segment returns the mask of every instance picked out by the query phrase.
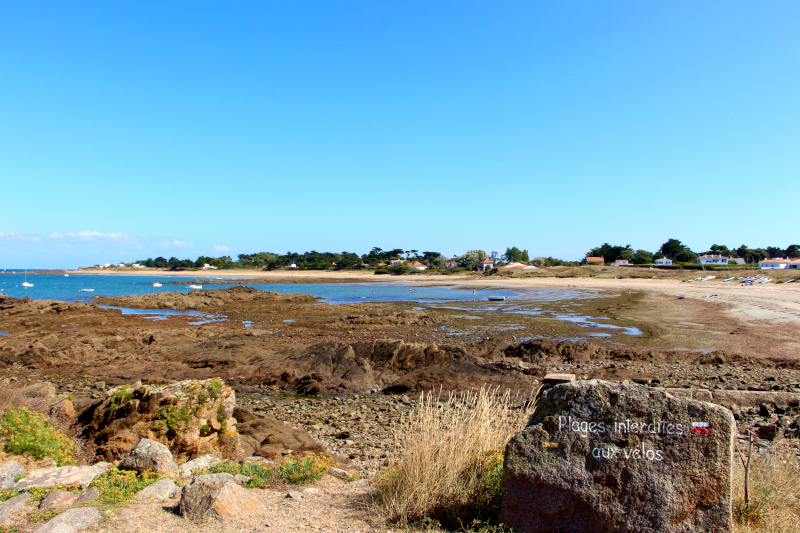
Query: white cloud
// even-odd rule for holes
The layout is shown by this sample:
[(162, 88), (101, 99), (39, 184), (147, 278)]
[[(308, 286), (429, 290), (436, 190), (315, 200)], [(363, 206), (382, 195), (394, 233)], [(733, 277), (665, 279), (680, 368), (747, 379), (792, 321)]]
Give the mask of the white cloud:
[[(65, 235), (71, 238), (76, 238), (84, 240), (91, 240), (97, 238), (106, 238), (116, 240), (123, 239), (129, 236), (119, 233), (101, 233), (101, 232), (86, 230), (88, 231), (84, 231), (75, 233), (71, 232), (66, 232)], [(52, 237), (54, 235), (59, 235), (57, 232), (50, 236)]]
[(17, 237), (21, 240), (31, 242), (40, 242), (41, 238), (37, 236), (28, 237), (22, 236)]
[(14, 238), (19, 236), (19, 234), (14, 232), (4, 232), (0, 231), (0, 238), (6, 238), (6, 237), (10, 238)]
[(172, 243), (173, 246), (184, 248), (193, 248), (195, 244), (191, 243), (177, 240), (173, 240)]
[(63, 238), (63, 235), (57, 232), (54, 232), (47, 237), (53, 239), (58, 239)]
[(232, 249), (226, 246), (213, 245), (213, 250), (216, 252), (228, 252), (232, 251)]

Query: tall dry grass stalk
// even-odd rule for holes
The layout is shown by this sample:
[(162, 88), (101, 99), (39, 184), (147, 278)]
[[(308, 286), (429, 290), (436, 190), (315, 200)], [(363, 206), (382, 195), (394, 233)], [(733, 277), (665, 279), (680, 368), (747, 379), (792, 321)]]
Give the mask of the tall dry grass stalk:
[(478, 393), (451, 394), (443, 401), (439, 401), (440, 394), (433, 393), (423, 394), (408, 419), (399, 443), (403, 450), (396, 465), (382, 471), (374, 507), (381, 516), (391, 522), (405, 524), (417, 522), (429, 516), (458, 520), (461, 510), (468, 508), (480, 513), (482, 506), (490, 506), (499, 493), (499, 478), (502, 472), (502, 455), (505, 445), (515, 433), (524, 427), (526, 420), (525, 409), (512, 409), (512, 399), (510, 391), (500, 395), (498, 390), (482, 388)]
[(749, 506), (745, 506), (744, 493), (745, 467), (738, 461), (734, 473), (734, 515), (737, 533), (800, 533), (800, 468), (798, 464), (796, 447), (785, 441), (778, 444), (767, 454), (754, 458), (751, 464), (749, 490), (750, 499)]

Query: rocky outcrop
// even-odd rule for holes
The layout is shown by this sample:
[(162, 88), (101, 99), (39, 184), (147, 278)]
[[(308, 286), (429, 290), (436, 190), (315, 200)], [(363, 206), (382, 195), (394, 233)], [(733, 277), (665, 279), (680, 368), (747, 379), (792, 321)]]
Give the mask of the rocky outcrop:
[(168, 479), (162, 479), (140, 491), (133, 498), (138, 501), (155, 501), (160, 502), (174, 497), (180, 493), (180, 488), (172, 481)]
[(122, 470), (132, 470), (138, 472), (148, 471), (165, 475), (172, 478), (178, 478), (180, 474), (179, 470), (173, 459), (172, 453), (164, 444), (148, 439), (142, 439), (133, 447), (130, 454), (120, 463), (119, 468)]
[(9, 490), (13, 488), (16, 481), (16, 477), (26, 473), (26, 469), (15, 461), (11, 460), (0, 465), (0, 489), (5, 490)]
[(26, 477), (18, 481), (14, 486), (14, 490), (19, 491), (25, 490), (36, 487), (41, 488), (51, 488), (59, 486), (69, 486), (73, 485), (84, 486), (88, 486), (96, 478), (103, 474), (111, 464), (106, 462), (101, 462), (90, 466), (72, 466), (56, 467), (37, 469), (30, 471)]
[(86, 529), (101, 519), (100, 511), (93, 507), (81, 507), (67, 510), (63, 513), (53, 518), (37, 529), (33, 533), (72, 533)]
[(69, 507), (75, 503), (79, 496), (79, 495), (71, 492), (58, 489), (54, 489), (47, 493), (40, 502), (38, 508), (41, 511), (46, 511), (52, 509), (60, 509)]
[(639, 385), (622, 385), (592, 380), (556, 385), (541, 396), (526, 429), (516, 435), (507, 446), (504, 465), (502, 520), (519, 533), (633, 531), (645, 533), (686, 533), (698, 531), (732, 532), (732, 466), (735, 423), (731, 412), (721, 406), (674, 396)]
[[(150, 387), (141, 385), (117, 387), (109, 390), (103, 399), (84, 412), (79, 419), (86, 425), (82, 436), (95, 443), (98, 456), (113, 459), (127, 455), (142, 437), (164, 444), (177, 459), (185, 460), (211, 453), (223, 458), (237, 458), (241, 456), (233, 411), (235, 406), (235, 392), (219, 379), (205, 380), (189, 380), (166, 386)], [(173, 474), (179, 475), (176, 468)]]
[(99, 296), (96, 298), (101, 304), (134, 308), (153, 309), (194, 310), (209, 311), (221, 308), (229, 304), (254, 303), (276, 303), (291, 302), (296, 303), (313, 302), (317, 299), (310, 295), (281, 294), (273, 291), (264, 291), (244, 286), (239, 285), (226, 289), (204, 290), (196, 290), (188, 293), (174, 292), (161, 292), (153, 294), (112, 297)]
[(25, 493), (13, 497), (0, 503), (0, 526), (7, 526), (11, 523), (14, 513), (23, 509), (31, 497), (30, 494)]
[(278, 420), (270, 413), (260, 416), (241, 408), (237, 408), (234, 415), (239, 422), (238, 426), (241, 442), (241, 447), (245, 456), (256, 456), (274, 459), (290, 453), (299, 453), (307, 451), (325, 453), (326, 449), (323, 445), (316, 441), (305, 431), (293, 428)]

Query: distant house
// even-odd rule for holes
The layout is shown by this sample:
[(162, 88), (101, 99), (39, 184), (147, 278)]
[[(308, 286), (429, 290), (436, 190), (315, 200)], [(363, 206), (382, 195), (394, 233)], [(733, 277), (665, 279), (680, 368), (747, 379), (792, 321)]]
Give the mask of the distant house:
[(746, 263), (744, 258), (730, 258), (729, 263), (734, 263), (740, 265), (745, 265)]
[(478, 264), (478, 270), (484, 271), (491, 270), (494, 266), (493, 262), (490, 258), (486, 258)]
[(761, 260), (758, 264), (760, 269), (783, 269), (787, 268), (792, 261), (786, 259), (778, 258), (773, 259)]
[(407, 262), (404, 260), (398, 259), (394, 259), (390, 261), (390, 266), (393, 266), (401, 264)]
[(793, 260), (792, 260), (788, 263), (786, 268), (789, 269), (800, 269), (800, 260), (795, 259)]
[(729, 264), (730, 258), (725, 256), (712, 254), (707, 254), (698, 257), (698, 264), (720, 264), (725, 265)]
[(409, 263), (408, 262), (408, 266), (414, 269), (419, 270), (424, 270), (428, 268), (427, 266), (422, 263), (418, 261), (413, 261)]
[(660, 265), (672, 265), (673, 261), (672, 260), (665, 257), (655, 260), (655, 264)]
[(110, 263), (106, 263), (102, 265), (102, 268), (108, 268), (112, 266)]
[(622, 259), (618, 259), (609, 266), (615, 267), (624, 266), (622, 265), (629, 266), (630, 266), (629, 260)]
[(604, 257), (600, 257), (588, 256), (586, 258), (586, 263), (588, 264), (592, 263), (596, 263), (600, 265), (604, 265), (605, 264)]
[(500, 268), (509, 269), (518, 269), (523, 270), (532, 269), (536, 269), (536, 267), (517, 262), (512, 262)]
[(453, 261), (449, 261), (444, 263), (443, 268), (446, 269), (456, 268), (460, 265), (457, 262)]
[(296, 263), (292, 262), (294, 263), (292, 263), (287, 267), (291, 269), (296, 269), (297, 267)]
[(378, 264), (379, 267), (384, 266), (386, 266), (386, 263), (380, 262)]

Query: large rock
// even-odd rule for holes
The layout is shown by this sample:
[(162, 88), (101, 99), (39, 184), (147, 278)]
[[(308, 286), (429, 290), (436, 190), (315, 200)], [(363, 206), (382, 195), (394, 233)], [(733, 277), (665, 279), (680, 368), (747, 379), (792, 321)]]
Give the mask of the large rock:
[(288, 450), (297, 453), (308, 451), (323, 453), (327, 452), (324, 445), (315, 440), (305, 431), (291, 427), (276, 419), (270, 412), (262, 416), (237, 407), (234, 414), (238, 422), (242, 452), (247, 456), (257, 456), (269, 458), (280, 458)]
[(13, 497), (0, 503), (0, 526), (7, 526), (11, 524), (12, 520), (12, 515), (16, 512), (24, 508), (30, 498), (30, 494), (25, 493)]
[(68, 507), (74, 504), (79, 497), (79, 495), (71, 492), (57, 489), (54, 489), (47, 493), (40, 502), (38, 507), (40, 511), (44, 511), (52, 509), (59, 509)]
[(51, 488), (59, 486), (68, 486), (72, 485), (87, 486), (96, 478), (104, 473), (111, 463), (100, 462), (90, 466), (71, 466), (46, 468), (33, 470), (24, 478), (17, 482), (14, 486), (14, 490), (20, 491), (35, 487), (44, 488)]
[(182, 515), (191, 520), (198, 520), (208, 517), (222, 519), (239, 518), (259, 514), (266, 510), (263, 504), (251, 496), (248, 491), (236, 484), (232, 475), (222, 473), (196, 476), (191, 483), (183, 487), (179, 508)]
[(15, 461), (11, 460), (0, 465), (0, 489), (9, 490), (13, 488), (16, 482), (15, 478), (19, 475), (26, 473), (26, 469)]
[(526, 429), (516, 435), (506, 447), (503, 483), (504, 492), (501, 519), (519, 533), (547, 532), (600, 533), (611, 531), (647, 533), (731, 532), (732, 528), (731, 506), (734, 421), (731, 412), (720, 406), (670, 395), (640, 385), (622, 385), (593, 380), (558, 385), (545, 392), (539, 400)]
[(212, 454), (208, 454), (189, 461), (188, 461), (179, 467), (182, 477), (191, 477), (195, 471), (209, 470), (214, 465), (220, 462), (220, 459), (216, 456)]
[(87, 528), (101, 519), (100, 511), (93, 507), (82, 507), (70, 509), (53, 518), (37, 529), (33, 533), (73, 533)]
[(132, 449), (129, 455), (120, 463), (119, 468), (123, 470), (132, 470), (138, 472), (149, 471), (164, 474), (170, 477), (176, 478), (180, 476), (180, 472), (173, 459), (172, 453), (164, 444), (148, 439), (141, 439)]
[(166, 445), (180, 463), (207, 454), (213, 454), (224, 459), (237, 459), (242, 456), (233, 411), (235, 407), (235, 392), (219, 378), (205, 380), (188, 380), (168, 385), (155, 387), (138, 384), (113, 388), (106, 392), (105, 398), (87, 409), (80, 415), (79, 420), (84, 426), (83, 437), (96, 446), (96, 454), (109, 460), (115, 460), (128, 454), (136, 443), (143, 437)]
[(180, 492), (180, 488), (172, 481), (168, 479), (162, 479), (152, 484), (138, 492), (134, 497), (135, 500), (144, 501), (156, 501), (160, 502), (174, 497)]

